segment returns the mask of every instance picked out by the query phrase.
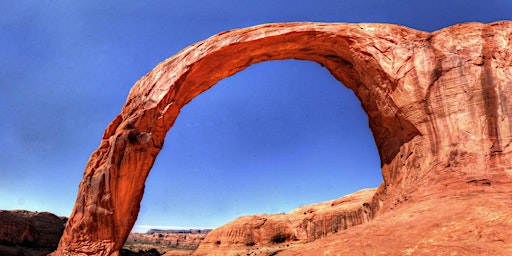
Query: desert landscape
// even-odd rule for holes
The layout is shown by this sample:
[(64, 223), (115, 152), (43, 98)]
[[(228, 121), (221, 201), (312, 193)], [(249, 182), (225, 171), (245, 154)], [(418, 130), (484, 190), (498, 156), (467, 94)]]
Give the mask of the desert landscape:
[[(506, 255), (511, 253), (512, 221), (512, 178), (511, 153), (512, 123), (509, 118), (512, 69), (512, 22), (504, 21), (490, 24), (472, 23), (457, 25), (432, 33), (418, 31), (396, 25), (293, 23), (265, 25), (221, 33), (186, 49), (162, 63), (135, 84), (122, 111), (106, 129), (101, 145), (92, 155), (85, 171), (73, 213), (68, 220), (57, 248), (49, 255), (114, 255), (134, 253), (145, 255), (171, 254), (180, 255), (331, 255), (361, 254), (404, 255), (445, 254)], [(317, 61), (330, 70), (333, 75), (356, 93), (368, 115), (382, 162), (383, 182), (379, 188), (362, 190), (333, 201), (304, 206), (287, 213), (241, 217), (206, 234), (200, 230), (158, 232), (154, 230), (147, 234), (129, 234), (137, 217), (144, 188), (144, 182), (169, 130), (183, 105), (221, 79), (256, 62), (293, 57)], [(54, 248), (48, 241), (39, 241), (50, 225), (36, 220), (41, 214), (18, 211), (26, 226), (13, 225), (11, 212), (7, 212), (2, 244), (15, 246), (10, 252), (15, 254), (18, 246)], [(45, 214), (60, 230), (65, 219)], [(226, 57), (232, 60), (219, 71), (215, 63), (226, 62)], [(164, 252), (163, 247), (176, 249)]]
[[(82, 255), (114, 256), (205, 255), (266, 255), (512, 255), (512, 111), (512, 21), (503, 20), (492, 22), (466, 22), (427, 32), (399, 25), (379, 23), (299, 22), (276, 22), (228, 30), (188, 46), (157, 65), (133, 85), (119, 113), (105, 128), (98, 147), (88, 158), (71, 214), (63, 218), (52, 213), (24, 210), (0, 210), (0, 255), (55, 256)], [(144, 233), (131, 233), (141, 212), (145, 211), (141, 202), (145, 194), (148, 176), (170, 130), (186, 105), (221, 81), (257, 63), (288, 59), (311, 61), (323, 66), (339, 83), (352, 91), (366, 114), (378, 153), (383, 181), (377, 188), (365, 188), (332, 200), (299, 206), (286, 212), (240, 216), (214, 229), (151, 229)], [(179, 206), (168, 204), (165, 209), (178, 212)], [(192, 188), (180, 191), (185, 196), (195, 193)], [(16, 198), (16, 205), (25, 205), (24, 198)], [(361, 170), (353, 165), (355, 175)], [(164, 184), (177, 187), (178, 182)]]
[[(10, 211), (0, 210), (0, 255), (5, 256), (13, 255), (38, 256), (47, 255), (56, 249), (67, 221), (67, 217), (60, 217), (48, 212), (34, 212), (22, 210), (18, 210)], [(128, 256), (139, 256), (146, 255), (150, 256), (167, 255), (191, 255), (199, 245), (200, 243), (211, 230), (189, 229), (191, 230), (154, 230), (152, 229), (145, 233), (130, 233), (121, 251), (121, 255)]]
[[(469, 194), (447, 195), (437, 199), (414, 202), (401, 202), (393, 212), (373, 217), (367, 206), (376, 189), (365, 189), (335, 200), (300, 207), (286, 214), (264, 214), (241, 217), (215, 230), (150, 230), (145, 233), (130, 233), (120, 252), (124, 256), (150, 256), (171, 255), (175, 256), (198, 255), (375, 255), (507, 255), (512, 249), (509, 242), (511, 233), (512, 217), (510, 209), (512, 201), (509, 193), (497, 193), (488, 182), (472, 182), (468, 185), (481, 188)], [(67, 218), (56, 216), (50, 213), (39, 213), (23, 211), (0, 211), (0, 255), (20, 255), (35, 256), (46, 255), (56, 248)]]
[[(215, 254), (232, 254), (271, 255), (286, 249), (291, 249), (337, 233), (349, 228), (369, 222), (374, 217), (368, 206), (376, 189), (365, 189), (335, 200), (300, 207), (288, 213), (274, 214), (263, 214), (252, 216), (242, 216), (226, 225), (214, 230), (207, 229), (165, 230), (151, 229), (144, 233), (130, 233), (121, 251), (121, 255), (128, 256), (190, 255), (213, 254), (220, 247), (225, 248)], [(58, 217), (50, 213), (40, 213), (25, 211), (0, 211), (0, 243), (0, 255), (46, 255), (56, 248), (63, 231), (67, 218), (63, 217)], [(201, 250), (197, 250), (202, 243)]]
[(133, 255), (139, 255), (145, 252), (148, 254), (152, 250), (157, 251), (153, 254), (162, 255), (192, 255), (193, 253), (211, 230), (207, 229), (171, 230), (154, 230), (152, 229), (145, 233), (130, 233), (122, 249), (128, 250), (133, 252)]
[[(76, 203), (58, 247), (52, 255), (75, 254), (114, 255), (118, 253), (135, 222), (144, 190), (144, 182), (163, 143), (164, 138), (183, 106), (220, 80), (252, 64), (267, 60), (293, 58), (316, 61), (328, 69), (336, 79), (355, 92), (368, 116), (382, 164), (383, 183), (377, 189), (363, 192), (365, 200), (352, 204), (351, 200), (327, 203), (328, 209), (340, 207), (341, 212), (322, 215), (322, 211), (301, 209), (288, 214), (240, 218), (210, 232), (194, 253), (198, 255), (282, 254), (286, 255), (346, 253), (397, 254), (449, 253), (510, 254), (510, 198), (512, 179), (511, 153), (512, 123), (509, 118), (512, 69), (512, 22), (503, 21), (489, 24), (469, 23), (452, 26), (432, 33), (423, 32), (400, 26), (383, 24), (307, 23), (269, 24), (225, 32), (193, 45), (161, 63), (134, 85), (121, 112), (106, 129), (100, 147), (91, 155), (81, 183)], [(225, 63), (220, 70), (217, 63)]]

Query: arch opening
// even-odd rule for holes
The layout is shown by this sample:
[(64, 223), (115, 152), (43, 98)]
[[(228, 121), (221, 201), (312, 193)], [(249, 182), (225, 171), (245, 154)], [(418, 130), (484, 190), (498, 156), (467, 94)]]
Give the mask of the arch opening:
[(391, 26), (382, 26), (376, 29), (369, 25), (306, 23), (268, 25), (225, 32), (193, 45), (161, 63), (134, 85), (121, 112), (106, 129), (99, 147), (91, 156), (85, 170), (73, 211), (57, 250), (61, 254), (78, 254), (86, 251), (90, 254), (109, 255), (118, 252), (137, 219), (146, 179), (163, 144), (165, 136), (174, 123), (182, 108), (198, 95), (209, 89), (219, 81), (257, 63), (270, 60), (296, 59), (314, 61), (325, 67), (339, 81), (354, 91), (368, 117), (381, 161), (384, 182), (377, 191), (370, 208), (372, 212), (379, 210), (388, 192), (388, 187), (402, 185), (403, 160), (397, 158), (399, 152), (410, 157), (408, 143), (421, 133), (411, 121), (409, 113), (415, 110), (400, 109), (389, 93), (397, 88), (397, 81), (384, 60), (375, 56), (383, 52), (374, 50), (382, 46), (375, 46), (368, 38), (378, 38), (378, 42), (395, 49), (401, 43), (408, 49), (409, 37), (418, 36), (419, 32), (403, 30), (402, 41), (387, 40), (388, 35), (397, 31)]
[[(379, 186), (382, 181), (379, 158), (366, 116), (353, 92), (338, 81), (324, 68), (314, 62), (293, 60), (264, 61), (219, 82), (215, 86), (201, 94), (183, 108), (178, 119), (166, 136), (168, 142), (162, 150), (148, 178), (146, 189), (139, 216), (134, 229), (140, 231), (139, 227), (155, 225), (190, 227), (217, 227), (242, 215), (287, 212), (302, 205), (335, 199), (360, 189)], [(164, 173), (176, 173), (174, 180), (163, 178)], [(173, 195), (171, 199), (165, 199), (165, 195)]]

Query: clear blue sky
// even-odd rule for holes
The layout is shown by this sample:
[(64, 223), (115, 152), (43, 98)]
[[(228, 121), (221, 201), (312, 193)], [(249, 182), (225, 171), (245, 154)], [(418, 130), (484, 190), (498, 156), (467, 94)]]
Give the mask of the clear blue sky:
[[(0, 4), (0, 144), (0, 209), (24, 209), (53, 212), (59, 215), (69, 215), (75, 202), (77, 189), (89, 156), (97, 147), (106, 126), (119, 112), (132, 85), (158, 63), (191, 44), (225, 30), (273, 22), (304, 21), (339, 22), (370, 22), (393, 23), (428, 31), (433, 31), (452, 24), (470, 21), (489, 22), (512, 18), (512, 1), (471, 1), (467, 0), (417, 1), (396, 0), (352, 1), (330, 0), (301, 1), (185, 0), (161, 1), (37, 1), (2, 0)], [(290, 60), (268, 62), (255, 65), (221, 82), (186, 106), (167, 137), (165, 145), (148, 179), (137, 226), (152, 225), (198, 227), (217, 227), (241, 215), (286, 212), (301, 205), (334, 199), (362, 188), (378, 186), (381, 182), (380, 163), (366, 117), (354, 95), (316, 63)]]

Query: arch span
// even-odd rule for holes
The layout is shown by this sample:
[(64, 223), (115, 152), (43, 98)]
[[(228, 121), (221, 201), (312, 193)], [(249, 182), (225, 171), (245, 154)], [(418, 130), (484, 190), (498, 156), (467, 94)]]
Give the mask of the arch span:
[[(91, 156), (84, 172), (76, 203), (58, 248), (56, 254), (117, 255), (136, 220), (144, 190), (144, 182), (163, 144), (165, 136), (184, 105), (222, 79), (258, 62), (291, 58), (314, 61), (326, 67), (334, 77), (355, 92), (369, 118), (370, 126), (380, 155), (384, 181), (375, 196), (371, 207), (375, 213), (391, 210), (400, 201), (427, 196), (433, 187), (443, 185), (441, 181), (451, 183), (463, 182), (470, 178), (504, 174), (504, 168), (490, 173), (487, 167), (490, 163), (504, 165), (501, 156), (509, 152), (501, 147), (501, 138), (512, 131), (509, 126), (497, 125), (498, 118), (482, 121), (481, 116), (495, 116), (499, 108), (508, 108), (510, 103), (501, 101), (497, 91), (505, 85), (504, 78), (492, 69), (488, 58), (472, 54), (474, 49), (485, 49), (481, 40), (467, 40), (483, 38), (482, 31), (493, 33), (506, 27), (510, 34), (510, 23), (500, 23), (492, 25), (471, 24), (471, 33), (459, 33), (451, 27), (431, 34), (395, 25), (363, 24), (288, 23), (264, 25), (224, 32), (189, 47), (161, 63), (134, 85), (121, 112), (106, 129), (99, 147)], [(459, 130), (461, 118), (473, 118), (478, 125), (468, 125)], [(465, 97), (469, 86), (474, 94), (484, 90), (489, 97)], [(455, 71), (461, 76), (468, 78), (462, 83), (451, 83)], [(474, 172), (457, 172), (457, 168), (462, 165), (474, 167)], [(453, 42), (458, 42), (465, 49), (454, 51)], [(470, 79), (469, 73), (482, 74), (479, 80)], [(439, 171), (449, 165), (456, 174)], [(502, 69), (506, 74), (510, 76), (512, 70)], [(491, 160), (486, 153), (493, 153)]]

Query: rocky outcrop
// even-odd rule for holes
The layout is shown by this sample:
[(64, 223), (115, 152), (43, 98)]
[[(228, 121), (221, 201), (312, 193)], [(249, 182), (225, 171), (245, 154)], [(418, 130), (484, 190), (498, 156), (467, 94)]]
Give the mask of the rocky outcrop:
[[(482, 255), (512, 255), (512, 198), (509, 193), (496, 193), (492, 185), (484, 185), (481, 191), (467, 194), (431, 198), (413, 202), (409, 201), (391, 211), (383, 213), (375, 217), (371, 222), (350, 228), (307, 244), (295, 244), (285, 249), (279, 248), (267, 249), (272, 253), (279, 256), (320, 255)], [(243, 254), (238, 253), (234, 254), (226, 253), (220, 255), (245, 255), (251, 251), (245, 250)], [(254, 253), (251, 255), (267, 255), (271, 254), (258, 254)]]
[(271, 24), (225, 32), (193, 45), (161, 63), (134, 85), (121, 112), (106, 129), (99, 148), (92, 154), (86, 167), (75, 206), (55, 255), (117, 255), (137, 218), (146, 178), (163, 144), (164, 138), (183, 106), (222, 79), (258, 62), (292, 58), (318, 62), (330, 71), (332, 75), (355, 93), (368, 117), (381, 160), (383, 181), (369, 205), (373, 217), (386, 214), (412, 202), (467, 195), (480, 191), (484, 193), (510, 193), (512, 177), (511, 145), (512, 139), (511, 99), (512, 55), (512, 22), (498, 22), (490, 24), (472, 23), (454, 26), (432, 33), (427, 33), (399, 26), (378, 24), (306, 23)]
[(22, 210), (18, 210), (10, 211), (0, 210), (0, 255), (46, 255), (52, 251), (55, 250), (62, 235), (67, 218), (58, 217), (53, 214), (46, 212), (34, 212)]
[(307, 243), (351, 227), (365, 223), (371, 220), (373, 216), (369, 206), (376, 189), (365, 189), (338, 199), (321, 203), (300, 207), (288, 213), (276, 214), (263, 214), (251, 216), (241, 217), (209, 233), (193, 255), (222, 255), (242, 253), (247, 250), (258, 251), (264, 249), (268, 251), (286, 245)]

